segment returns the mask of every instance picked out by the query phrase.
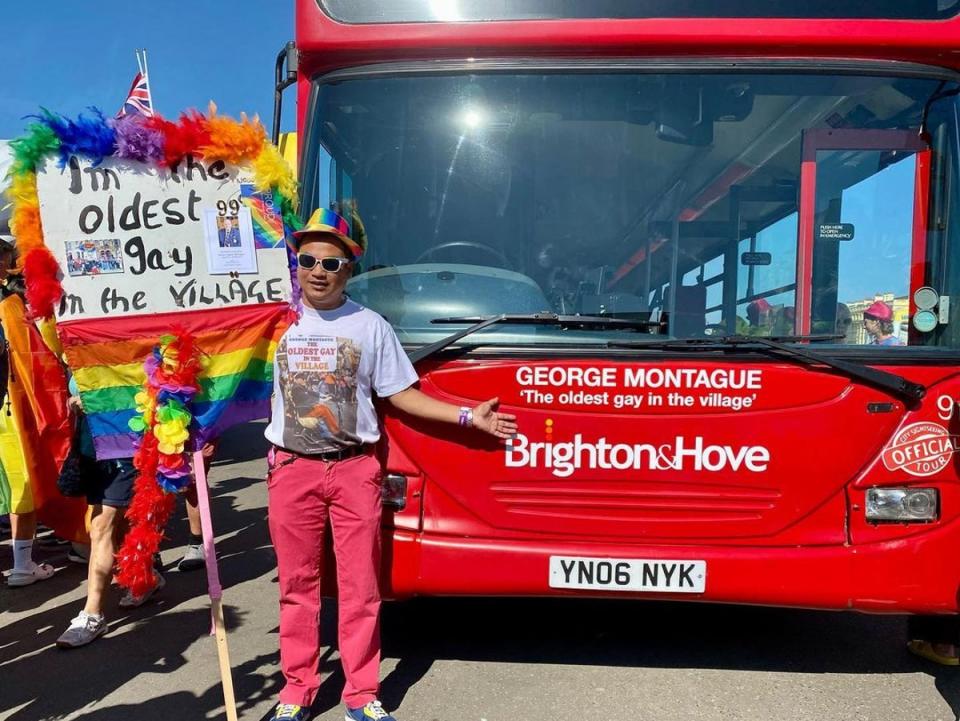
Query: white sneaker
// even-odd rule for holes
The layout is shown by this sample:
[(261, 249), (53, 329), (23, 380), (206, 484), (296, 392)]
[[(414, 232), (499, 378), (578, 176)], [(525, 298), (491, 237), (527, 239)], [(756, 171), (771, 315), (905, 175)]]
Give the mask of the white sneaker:
[(182, 572), (197, 570), (205, 566), (205, 554), (203, 545), (187, 545), (183, 556), (178, 563), (177, 569)]
[(49, 564), (45, 563), (38, 564), (34, 563), (32, 569), (15, 569), (11, 570), (7, 578), (7, 585), (10, 587), (21, 587), (33, 584), (38, 581), (46, 580), (53, 576), (55, 572), (54, 567)]
[(155, 572), (156, 584), (151, 589), (141, 596), (134, 596), (129, 589), (126, 588), (118, 605), (122, 608), (135, 608), (143, 605), (165, 586), (165, 580), (161, 574)]
[(79, 615), (71, 621), (70, 627), (56, 640), (56, 645), (61, 648), (74, 648), (87, 645), (107, 631), (107, 624), (103, 615), (93, 615), (81, 610)]

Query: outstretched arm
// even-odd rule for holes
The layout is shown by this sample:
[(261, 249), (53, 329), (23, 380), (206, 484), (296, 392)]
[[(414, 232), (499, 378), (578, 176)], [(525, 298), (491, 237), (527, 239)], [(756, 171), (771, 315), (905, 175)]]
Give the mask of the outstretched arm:
[[(458, 424), (460, 417), (460, 407), (435, 399), (411, 387), (386, 398), (394, 407), (406, 413), (420, 418)], [(493, 398), (480, 404), (472, 409), (472, 425), (481, 430), (500, 438), (509, 438), (517, 432), (516, 415), (496, 411), (499, 402), (499, 398)]]

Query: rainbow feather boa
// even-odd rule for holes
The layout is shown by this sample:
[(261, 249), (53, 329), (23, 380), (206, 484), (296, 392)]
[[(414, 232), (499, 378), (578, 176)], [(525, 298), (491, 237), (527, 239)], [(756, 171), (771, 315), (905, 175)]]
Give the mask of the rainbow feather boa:
[(129, 421), (130, 429), (143, 434), (134, 457), (134, 465), (140, 473), (135, 483), (134, 499), (127, 512), (130, 528), (117, 555), (117, 581), (136, 595), (142, 595), (154, 586), (153, 558), (159, 547), (165, 527), (174, 506), (174, 493), (185, 488), (191, 480), (190, 457), (187, 450), (192, 420), (190, 404), (199, 388), (201, 357), (191, 337), (184, 330), (178, 330), (172, 335), (164, 336), (144, 363), (147, 380), (144, 390), (137, 395), (137, 409), (140, 414)]
[[(176, 122), (157, 117), (127, 116), (119, 119), (107, 118), (96, 108), (73, 119), (45, 110), (35, 116), (25, 135), (10, 142), (13, 157), (7, 196), (12, 206), (10, 226), (18, 248), (18, 268), (24, 272), (27, 300), (33, 314), (41, 319), (50, 317), (63, 293), (56, 260), (44, 242), (37, 191), (36, 173), (38, 166), (48, 158), (56, 156), (62, 168), (73, 155), (87, 157), (97, 164), (110, 157), (145, 162), (161, 167), (173, 167), (188, 155), (235, 164), (249, 164), (253, 172), (256, 189), (261, 192), (271, 192), (285, 224), (294, 230), (302, 226), (297, 211), (296, 183), (289, 167), (275, 146), (267, 142), (265, 131), (258, 119), (241, 115), (240, 121), (218, 114), (212, 102), (206, 115), (193, 111), (181, 114)], [(299, 288), (296, 281), (295, 258), (290, 254), (291, 281), (293, 285), (292, 306), (299, 300)]]

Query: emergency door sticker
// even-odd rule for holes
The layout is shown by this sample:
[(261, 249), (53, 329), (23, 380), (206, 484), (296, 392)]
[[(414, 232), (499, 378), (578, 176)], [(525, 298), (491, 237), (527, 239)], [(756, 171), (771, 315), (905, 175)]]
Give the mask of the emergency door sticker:
[(938, 423), (928, 422), (918, 422), (904, 427), (882, 453), (882, 459), (885, 467), (891, 471), (903, 471), (918, 477), (931, 476), (945, 468), (948, 464), (954, 452), (954, 443), (947, 430)]

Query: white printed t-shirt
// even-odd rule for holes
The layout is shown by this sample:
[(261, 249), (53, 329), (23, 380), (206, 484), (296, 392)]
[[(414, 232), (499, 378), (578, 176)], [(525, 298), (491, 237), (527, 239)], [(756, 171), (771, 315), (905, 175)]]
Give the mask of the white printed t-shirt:
[(275, 445), (301, 454), (314, 454), (377, 441), (380, 435), (378, 421), (372, 399), (372, 391), (381, 397), (388, 397), (413, 385), (419, 379), (390, 325), (377, 313), (349, 299), (337, 309), (320, 311), (302, 306), (300, 319), (285, 332), (278, 345), (274, 363), (274, 385), (271, 420), (265, 432), (266, 438)]

